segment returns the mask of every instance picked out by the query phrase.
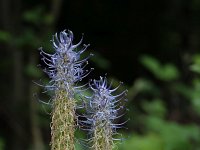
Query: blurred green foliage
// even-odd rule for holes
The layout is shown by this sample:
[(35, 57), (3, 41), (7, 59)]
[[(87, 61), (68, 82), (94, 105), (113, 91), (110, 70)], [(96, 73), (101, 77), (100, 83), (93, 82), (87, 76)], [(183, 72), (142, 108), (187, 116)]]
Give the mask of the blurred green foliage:
[(195, 72), (200, 73), (200, 54), (198, 54), (194, 56), (193, 59), (193, 65), (191, 65), (190, 69)]
[(178, 78), (179, 76), (179, 72), (176, 67), (172, 64), (168, 63), (169, 64), (162, 65), (159, 61), (152, 57), (148, 56), (142, 56), (140, 60), (141, 60), (141, 62), (145, 67), (151, 71), (156, 78), (167, 81), (173, 80)]
[[(34, 144), (38, 142), (44, 144), (45, 149), (49, 149), (50, 133), (50, 118), (51, 106), (46, 105), (38, 102), (38, 97), (48, 103), (50, 93), (45, 94), (45, 89), (34, 88), (32, 80), (37, 81), (43, 78), (42, 82), (46, 83), (49, 81), (40, 68), (36, 66), (40, 63), (39, 54), (37, 50), (40, 46), (44, 46), (44, 50), (51, 53), (53, 50), (50, 42), (52, 34), (66, 28), (68, 29), (75, 30), (75, 37), (79, 36), (81, 32), (85, 32), (84, 40), (91, 43), (94, 48), (88, 50), (96, 55), (90, 59), (90, 66), (94, 67), (95, 71), (90, 77), (98, 76), (109, 72), (107, 76), (113, 80), (113, 86), (117, 86), (120, 80), (125, 81), (125, 87), (118, 89), (123, 91), (126, 86), (129, 91), (127, 97), (129, 101), (125, 105), (129, 109), (124, 117), (117, 121), (122, 122), (131, 119), (123, 126), (128, 127), (128, 131), (123, 129), (119, 130), (125, 140), (118, 143), (118, 150), (200, 150), (200, 74), (199, 33), (200, 4), (200, 0), (168, 1), (164, 5), (161, 3), (166, 1), (153, 2), (149, 1), (107, 1), (66, 1), (61, 5), (63, 8), (54, 8), (55, 5), (50, 2), (40, 1), (23, 1), (23, 6), (20, 7), (20, 13), (16, 12), (18, 6), (9, 0), (2, 0), (2, 2), (9, 2), (11, 7), (5, 7), (0, 11), (10, 11), (11, 16), (6, 17), (0, 22), (1, 27), (0, 32), (1, 54), (0, 71), (2, 74), (0, 115), (1, 119), (1, 127), (0, 150), (9, 149), (13, 143), (13, 149), (17, 150), (16, 145), (21, 144), (19, 150), (34, 149)], [(21, 88), (23, 97), (16, 99), (13, 86), (18, 87), (19, 82), (15, 82), (14, 78), (20, 76), (22, 84), (17, 90)], [(16, 69), (15, 63), (21, 61), (21, 71), (12, 71)], [(77, 131), (77, 136), (81, 138), (87, 138), (85, 133)], [(84, 149), (77, 139), (76, 148), (78, 150)], [(56, 10), (61, 12), (55, 19), (53, 13), (58, 14), (58, 12), (50, 12)], [(1, 17), (8, 14), (10, 13), (1, 12)], [(41, 138), (33, 137), (34, 133), (38, 134)], [(35, 91), (39, 96), (33, 98)], [(14, 61), (15, 53), (18, 60)], [(33, 132), (36, 127), (38, 132)], [(31, 107), (33, 100), (35, 104)], [(7, 18), (11, 20), (6, 22)], [(16, 72), (20, 73), (15, 75)]]
[(47, 14), (45, 11), (45, 8), (43, 6), (39, 6), (37, 7), (36, 7), (25, 12), (24, 11), (23, 18), (24, 20), (30, 23), (38, 26), (42, 24), (52, 24), (53, 22), (53, 16), (51, 14)]
[[(195, 122), (181, 123), (175, 121), (177, 120), (170, 119), (169, 113), (170, 115), (169, 109), (165, 103), (169, 103), (163, 99), (163, 92), (157, 84), (148, 78), (141, 78), (136, 79), (132, 86), (128, 87), (129, 91), (128, 96), (129, 101), (126, 107), (131, 109), (128, 111), (126, 117), (132, 119), (124, 126), (128, 126), (132, 132), (128, 131), (129, 132), (123, 131), (122, 136), (126, 139), (121, 142), (115, 142), (118, 143), (116, 149), (121, 150), (199, 150), (200, 144), (200, 127)], [(176, 93), (181, 95), (184, 99), (181, 101), (186, 101), (187, 98), (189, 104), (188, 107), (189, 111), (199, 114), (200, 106), (199, 108), (200, 96), (200, 77), (198, 76), (192, 79), (190, 85), (179, 81), (181, 75), (178, 70), (176, 66), (172, 64), (168, 65), (163, 64), (162, 66), (158, 59), (146, 55), (141, 57), (141, 62), (146, 68), (148, 70), (167, 87), (167, 88), (172, 90), (172, 93)], [(148, 95), (142, 98), (140, 96), (140, 103), (135, 103), (134, 107), (134, 102), (138, 95)], [(132, 131), (135, 126), (141, 126), (140, 132)], [(197, 55), (194, 55), (195, 58), (192, 65), (198, 65), (198, 61), (196, 61)], [(119, 80), (112, 78), (113, 83), (116, 84)], [(172, 112), (172, 117), (178, 115), (174, 112)], [(168, 93), (170, 98), (171, 93)]]
[(5, 148), (5, 144), (3, 139), (1, 137), (0, 140), (0, 150), (4, 150)]
[(8, 32), (1, 30), (0, 33), (0, 41), (3, 42), (9, 42), (11, 40), (11, 36)]
[[(134, 132), (128, 136), (128, 134), (124, 134), (129, 137), (118, 146), (119, 150), (130, 150), (134, 149), (141, 150), (199, 150), (200, 144), (200, 127), (196, 124), (192, 122), (187, 124), (181, 124), (167, 119), (168, 111), (164, 102), (161, 95), (159, 97), (158, 90), (154, 83), (151, 82), (144, 78), (143, 80), (142, 78), (138, 80), (137, 79), (134, 85), (130, 88), (129, 92), (130, 92), (129, 98), (134, 97), (138, 94), (143, 93), (150, 91), (151, 95), (153, 96), (150, 100), (146, 99), (142, 100), (141, 108), (144, 112), (143, 114), (139, 111), (132, 111), (129, 115), (132, 113), (137, 113), (131, 122), (138, 121), (137, 124), (140, 124), (142, 127), (142, 135)], [(157, 78), (164, 81), (173, 81), (181, 76), (174, 65), (162, 65), (165, 67), (161, 67), (160, 62), (156, 59), (146, 55), (141, 58), (141, 63)], [(173, 84), (173, 82), (169, 83), (167, 88), (173, 88), (173, 90), (189, 100), (191, 103), (190, 107), (194, 112), (199, 113), (200, 107), (199, 108), (200, 96), (200, 78), (198, 75), (192, 82), (192, 87), (184, 83), (179, 83)], [(194, 63), (192, 66), (198, 65), (197, 56), (199, 55), (194, 55)], [(166, 66), (171, 66), (167, 69), (166, 70)], [(168, 69), (171, 71), (166, 71)], [(158, 94), (152, 94), (156, 93)]]
[(199, 142), (200, 130), (197, 126), (193, 125), (186, 126), (182, 126), (175, 123), (172, 123), (164, 121), (158, 118), (155, 118), (151, 116), (147, 117), (149, 118), (142, 118), (147, 120), (147, 124), (149, 128), (147, 133), (143, 135), (140, 135), (136, 134), (136, 133), (119, 145), (119, 149), (124, 150), (130, 150), (134, 149), (141, 150), (193, 150), (198, 150), (199, 146)]

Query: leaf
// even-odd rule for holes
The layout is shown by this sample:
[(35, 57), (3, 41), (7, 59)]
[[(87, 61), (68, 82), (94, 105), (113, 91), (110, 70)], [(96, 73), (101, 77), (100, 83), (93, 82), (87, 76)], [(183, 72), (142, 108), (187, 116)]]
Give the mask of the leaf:
[(180, 125), (174, 122), (171, 122), (163, 120), (157, 117), (149, 116), (147, 116), (143, 118), (144, 122), (147, 126), (149, 131), (153, 132), (159, 135), (163, 142), (165, 150), (189, 150), (194, 148), (192, 147), (197, 147), (198, 145), (198, 141), (200, 141), (200, 130), (198, 126), (194, 125)]
[(145, 101), (142, 106), (143, 106), (144, 110), (151, 115), (159, 117), (163, 117), (161, 118), (165, 117), (167, 109), (166, 111), (166, 107), (165, 109), (163, 102), (161, 100), (157, 99), (151, 102)]
[(154, 74), (156, 75), (160, 75), (159, 74), (161, 68), (160, 64), (157, 60), (152, 57), (148, 56), (144, 55), (146, 56), (142, 56), (140, 59), (141, 63)]
[(179, 71), (178, 70), (174, 65), (169, 63), (167, 64), (162, 65), (158, 60), (150, 56), (149, 56), (146, 55), (141, 57), (140, 61), (154, 76), (159, 79), (165, 81), (169, 81), (177, 79), (180, 75)]
[(44, 8), (41, 6), (37, 6), (39, 7), (36, 7), (30, 10), (25, 11), (23, 15), (23, 19), (28, 22), (33, 24), (38, 25), (43, 22), (44, 14)]
[(151, 134), (143, 135), (145, 136), (136, 135), (132, 136), (130, 139), (128, 139), (125, 141), (120, 145), (118, 147), (119, 150), (164, 150), (163, 146), (163, 142), (161, 138), (158, 135), (150, 133)]
[(190, 66), (190, 70), (197, 73), (200, 73), (200, 65), (196, 64)]
[(197, 54), (193, 56), (193, 61), (192, 59), (193, 63), (190, 67), (190, 70), (197, 73), (200, 73), (200, 54)]
[(10, 33), (6, 31), (0, 30), (0, 41), (5, 42), (9, 42), (11, 39), (11, 34)]

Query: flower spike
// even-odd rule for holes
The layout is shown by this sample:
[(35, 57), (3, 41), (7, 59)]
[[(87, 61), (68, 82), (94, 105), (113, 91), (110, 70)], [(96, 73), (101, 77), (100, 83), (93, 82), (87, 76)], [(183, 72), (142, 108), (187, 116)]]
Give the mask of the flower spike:
[(78, 47), (82, 44), (83, 37), (77, 45), (73, 45), (73, 39), (74, 37), (72, 31), (68, 30), (69, 31), (64, 30), (59, 33), (54, 35), (52, 39), (52, 46), (54, 49), (54, 54), (49, 54), (45, 52), (40, 47), (40, 54), (42, 57), (41, 59), (46, 67), (43, 71), (49, 76), (50, 80), (49, 84), (44, 86), (45, 89), (49, 91), (53, 91), (54, 95), (51, 99), (52, 112), (51, 114), (52, 118), (51, 129), (51, 150), (74, 150), (74, 133), (76, 126), (76, 119), (78, 118), (75, 112), (75, 110), (77, 107), (75, 99), (75, 94), (80, 92), (84, 90), (85, 86), (77, 85), (78, 82), (88, 75), (90, 71), (84, 70), (84, 66), (88, 64), (87, 60), (91, 55), (84, 59), (80, 60), (80, 55), (86, 50), (89, 45), (84, 45), (78, 51)]
[[(125, 95), (127, 91), (126, 90), (116, 96), (112, 95), (112, 92), (116, 91), (119, 87), (121, 84), (117, 87), (113, 89), (112, 90), (109, 84), (108, 86), (107, 79), (100, 76), (100, 80), (91, 80), (89, 84), (90, 88), (93, 92), (94, 93), (91, 97), (87, 97), (88, 101), (86, 120), (82, 122), (86, 127), (88, 130), (91, 137), (90, 139), (90, 143), (92, 143), (92, 149), (97, 150), (110, 150), (114, 147), (113, 136), (117, 134), (116, 129), (121, 128), (121, 127), (124, 123), (117, 124), (113, 122), (118, 118), (119, 118), (124, 115), (118, 115), (120, 110), (124, 108), (119, 105), (119, 100), (115, 98)], [(87, 127), (90, 126), (89, 128)]]

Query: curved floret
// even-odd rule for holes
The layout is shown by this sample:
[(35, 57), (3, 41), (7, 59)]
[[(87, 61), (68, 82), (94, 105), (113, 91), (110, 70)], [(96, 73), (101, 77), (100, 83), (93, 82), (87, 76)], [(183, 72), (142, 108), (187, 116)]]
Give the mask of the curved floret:
[(89, 45), (90, 44), (86, 45), (84, 44), (82, 49), (78, 50), (79, 46), (81, 45), (83, 37), (76, 45), (72, 45), (73, 39), (73, 33), (69, 29), (67, 33), (65, 30), (61, 32), (60, 33), (58, 37), (57, 33), (53, 36), (52, 41), (53, 47), (55, 51), (55, 53), (53, 54), (49, 54), (45, 52), (40, 47), (40, 53), (42, 57), (43, 62), (45, 63), (47, 67), (44, 70), (45, 73), (47, 73), (51, 80), (50, 82), (51, 84), (46, 86), (46, 88), (55, 90), (59, 88), (59, 89), (63, 88), (68, 90), (69, 93), (73, 89), (71, 89), (75, 82), (79, 81), (80, 80), (89, 74), (90, 71), (86, 70), (84, 70), (85, 65), (87, 65), (87, 61), (88, 59), (92, 54), (86, 58), (82, 60), (78, 60), (80, 59), (80, 55), (86, 50)]
[(124, 98), (126, 94), (127, 90), (124, 91), (117, 95), (113, 95), (112, 93), (116, 91), (120, 86), (122, 83), (114, 89), (111, 89), (112, 84), (108, 85), (107, 80), (106, 78), (100, 77), (100, 80), (92, 80), (89, 84), (90, 87), (94, 94), (90, 97), (85, 97), (89, 100), (88, 104), (86, 120), (81, 122), (86, 126), (86, 130), (89, 130), (90, 136), (91, 136), (90, 141), (92, 144), (92, 148), (95, 150), (110, 150), (112, 149), (114, 145), (113, 140), (114, 140), (113, 135), (117, 134), (116, 129), (121, 127), (123, 123), (119, 124), (114, 123), (115, 120), (124, 115), (119, 115), (120, 110), (123, 109), (123, 108), (120, 103)]

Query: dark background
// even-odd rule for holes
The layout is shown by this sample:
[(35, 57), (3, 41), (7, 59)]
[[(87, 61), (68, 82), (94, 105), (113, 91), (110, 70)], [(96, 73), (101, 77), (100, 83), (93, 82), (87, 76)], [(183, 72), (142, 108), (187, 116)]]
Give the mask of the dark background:
[(52, 35), (65, 29), (71, 29), (75, 36), (75, 43), (80, 40), (82, 33), (84, 33), (84, 43), (91, 44), (84, 56), (86, 56), (90, 53), (96, 54), (90, 61), (89, 66), (95, 68), (88, 78), (97, 78), (106, 75), (115, 82), (124, 81), (124, 88), (130, 89), (128, 96), (129, 101), (126, 105), (129, 110), (126, 114), (120, 121), (131, 119), (125, 126), (129, 128), (120, 130), (120, 131), (126, 139), (119, 147), (119, 149), (158, 150), (197, 150), (200, 146), (200, 80), (199, 75), (200, 69), (200, 1), (196, 0), (155, 0), (151, 1), (147, 0), (58, 0), (45, 0), (41, 1), (37, 0), (0, 0), (0, 73), (1, 77), (0, 102), (0, 150), (49, 149), (50, 133), (50, 115), (46, 112), (50, 112), (50, 108), (38, 103), (35, 93), (44, 99), (48, 98), (44, 95), (40, 95), (42, 89), (34, 84), (33, 81), (37, 81), (41, 79), (45, 80), (46, 76), (37, 65), (41, 63), (38, 48), (42, 46), (48, 52), (52, 52), (51, 41)]

